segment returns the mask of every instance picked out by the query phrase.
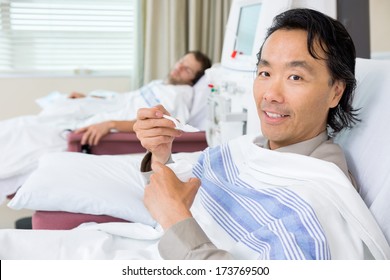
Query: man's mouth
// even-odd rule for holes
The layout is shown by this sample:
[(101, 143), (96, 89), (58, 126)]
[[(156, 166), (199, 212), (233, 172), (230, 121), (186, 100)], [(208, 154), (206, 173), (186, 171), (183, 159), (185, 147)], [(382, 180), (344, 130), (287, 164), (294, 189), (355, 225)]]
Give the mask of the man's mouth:
[(269, 118), (273, 118), (274, 119), (287, 117), (288, 115), (281, 114), (269, 112), (265, 111), (265, 113)]

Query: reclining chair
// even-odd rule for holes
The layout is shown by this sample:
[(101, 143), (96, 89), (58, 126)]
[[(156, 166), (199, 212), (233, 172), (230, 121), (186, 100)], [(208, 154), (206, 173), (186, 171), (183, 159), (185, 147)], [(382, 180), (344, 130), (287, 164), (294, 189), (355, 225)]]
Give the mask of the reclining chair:
[[(350, 130), (343, 131), (337, 135), (335, 141), (341, 145), (345, 152), (349, 167), (356, 180), (359, 189), (359, 193), (377, 220), (382, 230), (385, 234), (390, 242), (390, 217), (388, 214), (390, 210), (388, 200), (390, 194), (388, 168), (390, 164), (389, 147), (387, 144), (390, 140), (390, 135), (387, 129), (387, 123), (384, 121), (390, 117), (390, 113), (388, 109), (390, 102), (388, 91), (390, 87), (390, 78), (389, 73), (390, 61), (383, 61), (363, 59), (358, 59), (356, 66), (356, 73), (358, 84), (354, 101), (355, 108), (360, 108), (359, 116), (363, 121)], [(74, 223), (77, 214), (68, 214), (73, 217), (72, 223), (67, 221), (65, 216), (60, 215), (64, 213), (38, 211), (33, 220), (35, 229), (69, 229), (79, 225), (81, 222), (92, 221), (83, 218)], [(117, 218), (115, 219), (103, 215), (96, 217), (92, 215), (95, 221), (99, 222), (114, 221), (125, 221)], [(47, 220), (42, 219), (43, 213), (52, 218), (50, 224)], [(87, 214), (81, 217), (88, 217)], [(259, 127), (257, 124), (253, 127)]]

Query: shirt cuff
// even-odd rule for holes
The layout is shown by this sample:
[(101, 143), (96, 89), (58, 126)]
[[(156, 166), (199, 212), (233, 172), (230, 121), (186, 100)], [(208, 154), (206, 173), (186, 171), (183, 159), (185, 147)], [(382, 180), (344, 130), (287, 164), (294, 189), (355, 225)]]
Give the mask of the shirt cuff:
[(147, 152), (142, 160), (140, 168), (141, 173), (142, 172), (150, 172), (152, 170), (151, 167), (151, 160), (152, 154), (151, 152)]
[(164, 234), (159, 243), (159, 251), (162, 258), (174, 260), (197, 259), (232, 259), (231, 255), (227, 252), (216, 248), (215, 246), (206, 235), (194, 218), (188, 218), (171, 226)]

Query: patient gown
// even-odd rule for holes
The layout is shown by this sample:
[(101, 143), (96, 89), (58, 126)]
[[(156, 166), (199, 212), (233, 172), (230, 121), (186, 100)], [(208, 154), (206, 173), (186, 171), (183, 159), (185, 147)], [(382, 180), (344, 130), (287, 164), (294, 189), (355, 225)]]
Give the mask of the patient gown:
[(190, 113), (193, 95), (193, 87), (186, 85), (166, 85), (160, 80), (152, 82), (138, 90), (129, 93), (119, 94), (112, 99), (106, 100), (95, 98), (71, 99), (61, 99), (45, 107), (39, 115), (22, 116), (6, 120), (0, 122), (0, 201), (7, 195), (16, 191), (26, 178), (37, 166), (38, 159), (44, 154), (52, 152), (65, 151), (67, 147), (66, 135), (68, 131), (109, 120), (132, 120), (136, 118), (137, 110), (143, 107), (149, 107), (161, 104), (175, 117), (183, 121), (187, 121)]

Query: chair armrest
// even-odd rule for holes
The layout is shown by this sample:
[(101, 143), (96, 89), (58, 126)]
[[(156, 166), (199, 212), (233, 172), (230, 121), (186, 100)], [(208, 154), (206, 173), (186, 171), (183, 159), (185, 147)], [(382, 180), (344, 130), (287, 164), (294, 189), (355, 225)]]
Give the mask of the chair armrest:
[[(135, 133), (117, 132), (119, 133), (110, 133), (101, 139), (98, 145), (89, 147), (89, 153), (97, 155), (112, 155), (123, 154), (144, 153), (147, 151), (142, 146)], [(173, 153), (182, 152), (189, 152), (200, 151), (204, 149), (208, 146), (206, 140), (205, 131), (190, 133), (183, 133), (182, 136), (176, 138), (173, 143), (172, 150)], [(71, 152), (82, 152), (83, 148), (80, 142), (83, 134), (70, 132), (68, 136), (68, 145), (67, 150)]]
[[(88, 147), (89, 151), (87, 152), (96, 155), (111, 155), (124, 154), (141, 153), (145, 153), (146, 150), (141, 146), (140, 142), (134, 133), (110, 133), (101, 139), (98, 145)], [(68, 136), (68, 151), (75, 152), (85, 152), (80, 142), (83, 135), (81, 132), (77, 134), (72, 132)]]
[(32, 216), (32, 229), (37, 230), (67, 230), (72, 229), (78, 226), (83, 223), (92, 222), (98, 223), (117, 222), (124, 222), (128, 223), (131, 222), (122, 219), (109, 216), (105, 215), (97, 215), (77, 213), (66, 212), (60, 211), (35, 211)]

